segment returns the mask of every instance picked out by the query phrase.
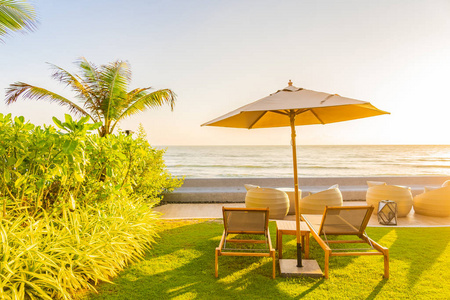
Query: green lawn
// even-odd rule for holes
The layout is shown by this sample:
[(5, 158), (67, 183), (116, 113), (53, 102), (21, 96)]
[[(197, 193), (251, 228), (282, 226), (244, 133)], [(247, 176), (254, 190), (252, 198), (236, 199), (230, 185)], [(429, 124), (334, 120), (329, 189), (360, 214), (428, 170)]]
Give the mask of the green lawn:
[[(219, 279), (214, 278), (214, 249), (218, 245), (223, 229), (222, 223), (211, 220), (195, 220), (193, 221), (163, 221), (160, 236), (152, 251), (148, 253), (144, 260), (129, 267), (113, 280), (114, 284), (104, 283), (99, 285), (99, 295), (89, 295), (86, 299), (296, 299), (300, 298), (313, 299), (450, 299), (450, 227), (444, 228), (368, 228), (368, 234), (376, 241), (390, 249), (390, 280), (383, 279), (383, 256), (345, 257), (334, 257), (330, 259), (330, 279), (292, 278), (281, 278), (278, 273), (275, 280), (271, 279), (271, 263), (269, 258), (243, 257), (219, 257)], [(295, 258), (295, 236), (286, 236), (284, 240), (284, 258)], [(311, 257), (317, 260), (323, 269), (324, 261), (323, 251), (311, 237)], [(273, 243), (275, 243), (275, 224), (271, 222), (270, 227)]]

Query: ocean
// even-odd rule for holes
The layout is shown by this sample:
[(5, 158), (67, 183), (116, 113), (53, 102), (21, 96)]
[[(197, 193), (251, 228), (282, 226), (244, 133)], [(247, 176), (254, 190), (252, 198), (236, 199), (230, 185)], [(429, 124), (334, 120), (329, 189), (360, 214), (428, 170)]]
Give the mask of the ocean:
[[(297, 151), (299, 176), (303, 177), (368, 176), (388, 176), (437, 175), (446, 176), (450, 175), (450, 145), (346, 145), (342, 146), (328, 145), (326, 146), (298, 146)], [(292, 177), (292, 151), (291, 146), (158, 146), (159, 149), (166, 149), (164, 157), (168, 171), (176, 177), (196, 178), (257, 177)]]

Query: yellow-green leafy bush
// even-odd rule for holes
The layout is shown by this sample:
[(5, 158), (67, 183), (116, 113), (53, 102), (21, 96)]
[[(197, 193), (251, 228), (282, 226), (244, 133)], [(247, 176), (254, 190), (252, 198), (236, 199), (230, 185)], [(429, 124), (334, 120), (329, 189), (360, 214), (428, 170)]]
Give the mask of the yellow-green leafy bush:
[(64, 122), (53, 118), (57, 128), (50, 126), (41, 127), (25, 122), (24, 118), (0, 114), (0, 199), (2, 206), (0, 217), (0, 299), (70, 299), (75, 291), (82, 289), (92, 290), (98, 281), (107, 281), (114, 276), (128, 263), (139, 259), (154, 241), (156, 218), (150, 207), (159, 202), (161, 193), (172, 190), (181, 184), (181, 180), (173, 178), (166, 170), (162, 156), (164, 151), (151, 148), (141, 131), (136, 138), (121, 134), (102, 137), (88, 132), (97, 128), (99, 124), (87, 124), (87, 117), (74, 122), (67, 114)]
[(141, 201), (120, 197), (110, 199), (100, 204), (80, 206), (73, 213), (65, 206), (54, 208), (52, 212), (42, 210), (31, 216), (24, 210), (20, 213), (16, 213), (14, 218), (1, 218), (0, 223), (1, 249), (0, 270), (0, 299), (70, 299), (75, 291), (82, 289), (95, 290), (94, 285), (100, 281), (107, 281), (121, 271), (126, 264), (137, 260), (148, 250), (155, 237), (156, 216), (148, 206)]
[(0, 192), (3, 199), (3, 214), (7, 214), (6, 207), (27, 207), (32, 210), (42, 207), (46, 209), (62, 203), (68, 203), (73, 206), (77, 203), (90, 203), (106, 200), (114, 195), (124, 195), (143, 198), (152, 203), (159, 203), (159, 197), (163, 192), (170, 191), (181, 185), (181, 180), (172, 177), (166, 170), (162, 155), (164, 151), (151, 148), (142, 131), (135, 139), (121, 134), (102, 137), (88, 132), (97, 128), (100, 124), (87, 124), (88, 117), (75, 121), (67, 114), (64, 122), (54, 118), (54, 122), (60, 130), (50, 126), (39, 127), (27, 122), (21, 117), (13, 118), (0, 114)]

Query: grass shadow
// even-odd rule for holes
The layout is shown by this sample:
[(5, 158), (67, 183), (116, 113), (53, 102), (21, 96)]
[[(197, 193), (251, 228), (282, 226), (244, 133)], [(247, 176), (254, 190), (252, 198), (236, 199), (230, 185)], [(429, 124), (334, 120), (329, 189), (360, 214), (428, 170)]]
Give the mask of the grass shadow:
[(378, 283), (378, 284), (373, 290), (370, 294), (370, 295), (367, 296), (366, 300), (373, 299), (375, 299), (379, 294), (382, 290), (382, 289), (386, 284), (388, 280), (389, 279), (383, 279), (383, 280)]
[[(90, 299), (171, 299), (175, 298), (186, 299), (198, 298), (203, 299), (241, 299), (292, 298), (278, 288), (279, 281), (271, 279), (272, 269), (271, 259), (254, 257), (220, 257), (219, 264), (219, 278), (214, 278), (214, 249), (218, 245), (223, 227), (215, 221), (206, 221), (201, 223), (193, 224), (188, 222), (176, 227), (161, 232), (161, 237), (154, 249), (147, 254), (143, 262), (129, 267), (111, 284), (104, 283), (99, 286), (100, 295), (90, 295)], [(317, 285), (317, 281), (309, 278), (295, 279), (302, 291)]]
[[(344, 256), (340, 257), (330, 257), (329, 264), (330, 276), (333, 276), (333, 273), (340, 269), (345, 269), (348, 265), (352, 264), (357, 257), (353, 256)], [(309, 258), (317, 261), (322, 270), (324, 270), (325, 260), (325, 253), (323, 250), (313, 237), (311, 235), (310, 240)], [(283, 236), (283, 258), (296, 258), (296, 236)], [(306, 259), (305, 258), (305, 253), (302, 253), (302, 258)], [(331, 237), (328, 239), (335, 239), (335, 237)]]
[[(387, 239), (393, 243), (391, 252), (393, 271), (390, 280), (383, 280), (381, 276), (383, 272), (382, 257), (379, 263), (370, 258), (366, 262), (339, 257), (330, 261), (330, 279), (294, 278), (280, 278), (278, 269), (276, 280), (271, 279), (272, 266), (270, 258), (244, 257), (219, 257), (219, 278), (214, 278), (214, 249), (218, 246), (223, 228), (220, 222), (209, 220), (164, 222), (160, 237), (152, 250), (148, 253), (143, 261), (130, 266), (115, 279), (113, 284), (102, 283), (99, 287), (100, 295), (90, 295), (88, 299), (270, 299), (274, 298), (293, 299), (305, 298), (314, 299), (371, 299), (375, 298), (386, 299), (400, 298), (410, 292), (410, 288), (407, 284), (403, 285), (402, 279), (408, 271), (403, 272), (396, 266), (405, 255), (401, 253), (402, 242), (392, 236), (391, 231), (396, 229), (376, 229), (368, 234), (381, 243)], [(311, 238), (311, 257), (323, 264), (323, 251)], [(270, 223), (272, 242), (276, 241), (274, 224)], [(289, 253), (295, 253), (295, 247), (287, 247), (286, 258), (292, 258)], [(402, 239), (415, 234), (412, 228), (410, 233), (400, 233)], [(414, 295), (426, 295), (429, 291), (425, 288)], [(430, 285), (429, 281), (423, 281), (423, 286)], [(380, 273), (380, 277), (374, 276), (374, 272)]]
[(304, 298), (305, 297), (316, 289), (325, 282), (325, 279), (323, 278), (319, 280), (313, 285), (296, 297), (298, 299)]
[(406, 273), (406, 277), (408, 281), (408, 285), (411, 290), (421, 281), (423, 277), (432, 279), (433, 278), (450, 278), (450, 276), (447, 271), (441, 268), (437, 268), (436, 265), (445, 262), (449, 267), (450, 250), (450, 227), (443, 228), (435, 227), (418, 227), (416, 228), (384, 228), (377, 230), (372, 233), (375, 238), (388, 246), (390, 253), (390, 263), (394, 266), (391, 270), (393, 274), (400, 273)]

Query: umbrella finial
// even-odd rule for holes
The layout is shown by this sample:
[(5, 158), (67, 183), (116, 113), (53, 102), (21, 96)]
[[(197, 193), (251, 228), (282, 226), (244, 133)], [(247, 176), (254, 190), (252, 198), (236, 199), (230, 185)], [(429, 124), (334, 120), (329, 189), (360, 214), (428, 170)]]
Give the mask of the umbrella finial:
[(288, 85), (288, 86), (292, 86), (293, 84), (291, 80), (289, 80)]

